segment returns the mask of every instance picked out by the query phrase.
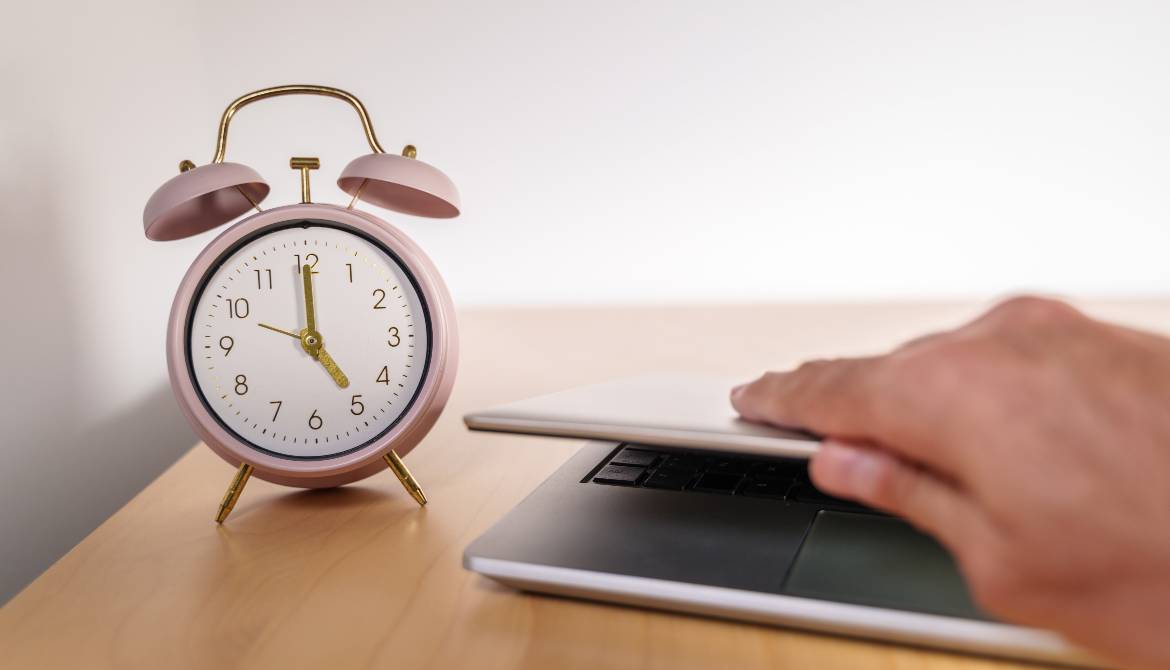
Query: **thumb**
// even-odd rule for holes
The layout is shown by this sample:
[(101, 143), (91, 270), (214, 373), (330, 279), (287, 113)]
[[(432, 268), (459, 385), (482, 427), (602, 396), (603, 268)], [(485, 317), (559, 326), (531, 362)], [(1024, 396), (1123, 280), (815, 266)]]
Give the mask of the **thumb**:
[(826, 440), (813, 457), (810, 466), (810, 474), (817, 487), (833, 495), (854, 499), (873, 507), (887, 511), (904, 518), (922, 530), (934, 536), (953, 550), (962, 540), (974, 533), (979, 513), (973, 501), (949, 482), (926, 470), (877, 448)]

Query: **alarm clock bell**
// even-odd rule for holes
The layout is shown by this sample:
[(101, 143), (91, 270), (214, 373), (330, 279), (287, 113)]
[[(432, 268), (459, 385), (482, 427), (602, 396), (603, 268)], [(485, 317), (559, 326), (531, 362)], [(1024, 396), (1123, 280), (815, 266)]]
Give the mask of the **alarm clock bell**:
[[(168, 335), (168, 360), (172, 383), (184, 413), (210, 448), (238, 469), (215, 517), (223, 523), (252, 474), (280, 484), (310, 487), (335, 486), (367, 476), (387, 465), (421, 506), (427, 497), (401, 459), (432, 426), (450, 393), (455, 367), (454, 313), (448, 293), (429, 259), (407, 237), (373, 215), (353, 210), (359, 200), (394, 212), (432, 218), (453, 218), (461, 212), (457, 188), (443, 172), (417, 158), (417, 149), (407, 144), (401, 155), (387, 154), (379, 144), (364, 105), (347, 91), (319, 85), (285, 85), (250, 92), (229, 103), (220, 120), (214, 157), (206, 166), (183, 160), (178, 173), (155, 191), (143, 210), (145, 237), (160, 241), (183, 239), (231, 222), (254, 209), (258, 213), (231, 227), (208, 246), (192, 266), (177, 294)], [(349, 286), (355, 285), (355, 265), (360, 259), (387, 279), (372, 292), (384, 300), (390, 292), (402, 303), (404, 322), (390, 327), (389, 349), (376, 355), (394, 357), (368, 385), (388, 398), (376, 416), (362, 419), (375, 391), (353, 394), (346, 408), (356, 419), (324, 440), (338, 447), (320, 447), (322, 437), (304, 433), (320, 430), (324, 421), (315, 406), (306, 427), (277, 424), (285, 400), (268, 400), (277, 410), (262, 433), (247, 433), (250, 429), (224, 408), (246, 408), (248, 385), (260, 386), (242, 372), (227, 381), (196, 367), (195, 341), (208, 362), (215, 347), (209, 330), (198, 341), (192, 327), (209, 285), (220, 282), (213, 274), (258, 239), (312, 227), (335, 242), (297, 250), (291, 279), (277, 270), (276, 276), (286, 283), (276, 286), (272, 268), (255, 269), (257, 287), (295, 292), (308, 323), (298, 332), (257, 322), (272, 337), (282, 334), (297, 338), (309, 364), (320, 363), (328, 373), (312, 391), (313, 404), (351, 386), (339, 365), (353, 364), (357, 354), (341, 364), (326, 351), (322, 331), (332, 326), (316, 325), (314, 294), (322, 291), (316, 262), (344, 247)], [(372, 153), (355, 158), (341, 172), (336, 184), (353, 198), (345, 208), (311, 202), (310, 173), (321, 165), (315, 157), (292, 157), (290, 167), (300, 172), (301, 204), (266, 210), (260, 208), (271, 188), (257, 172), (244, 164), (225, 162), (229, 122), (242, 107), (262, 99), (295, 94), (327, 96), (345, 101), (356, 111)], [(228, 281), (209, 309), (220, 308), (220, 296), (227, 295), (227, 317), (239, 324), (250, 316), (249, 298), (228, 296)], [(224, 359), (247, 339), (259, 337), (250, 329), (221, 334), (217, 343)], [(367, 440), (357, 419), (383, 431)], [(276, 255), (287, 251), (266, 241), (259, 253)], [(346, 332), (329, 332), (331, 345), (353, 336)], [(263, 364), (264, 346), (253, 352), (253, 369)], [(341, 262), (331, 268), (333, 283), (340, 282)], [(395, 388), (390, 385), (391, 368), (401, 377)], [(415, 353), (426, 353), (421, 373)], [(290, 315), (258, 314), (260, 318), (286, 318)], [(386, 309), (380, 299), (372, 309)], [(426, 352), (413, 348), (424, 341)], [(362, 341), (362, 352), (374, 345)]]

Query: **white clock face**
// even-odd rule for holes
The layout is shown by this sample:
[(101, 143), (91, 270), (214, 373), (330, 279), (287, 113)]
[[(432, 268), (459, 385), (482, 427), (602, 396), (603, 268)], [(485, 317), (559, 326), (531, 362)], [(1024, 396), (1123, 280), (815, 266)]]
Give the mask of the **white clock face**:
[[(189, 319), (188, 356), (192, 374), (208, 408), (227, 428), (252, 446), (279, 456), (307, 459), (332, 457), (359, 448), (388, 430), (410, 407), (426, 373), (430, 349), (427, 315), (414, 281), (402, 264), (380, 245), (342, 225), (319, 221), (299, 221), (267, 229), (227, 254), (202, 285)], [(309, 329), (302, 267), (312, 266), (311, 286), (316, 329)]]

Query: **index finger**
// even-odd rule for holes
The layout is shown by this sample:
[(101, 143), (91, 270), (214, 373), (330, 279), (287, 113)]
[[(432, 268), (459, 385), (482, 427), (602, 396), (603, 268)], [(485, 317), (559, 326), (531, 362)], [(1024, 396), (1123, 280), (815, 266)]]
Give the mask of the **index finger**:
[(913, 387), (920, 381), (900, 378), (888, 355), (877, 357), (812, 361), (786, 373), (769, 372), (755, 381), (732, 390), (732, 404), (744, 419), (790, 428), (801, 428), (826, 436), (844, 440), (876, 443), (911, 460), (952, 473), (958, 456), (947, 452), (938, 414), (918, 400), (924, 391)]
[(880, 360), (876, 358), (847, 358), (843, 359), (809, 361), (788, 372), (768, 372), (752, 382), (732, 390), (732, 405), (747, 420), (789, 427), (800, 427), (820, 434), (851, 438), (872, 438), (877, 423), (884, 415), (880, 396), (871, 391), (874, 378), (879, 375)]

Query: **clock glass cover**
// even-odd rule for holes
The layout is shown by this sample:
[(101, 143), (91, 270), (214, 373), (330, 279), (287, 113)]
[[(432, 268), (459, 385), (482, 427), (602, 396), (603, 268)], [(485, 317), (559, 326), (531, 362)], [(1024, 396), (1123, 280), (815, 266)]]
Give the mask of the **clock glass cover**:
[[(299, 459), (329, 459), (360, 448), (392, 428), (411, 406), (428, 370), (431, 324), (415, 280), (394, 254), (378, 243), (339, 223), (297, 220), (264, 229), (231, 249), (203, 280), (193, 302), (187, 329), (188, 363), (205, 406), (232, 433), (253, 447), (280, 457)], [(316, 329), (309, 329), (303, 266), (311, 266), (311, 295)]]

